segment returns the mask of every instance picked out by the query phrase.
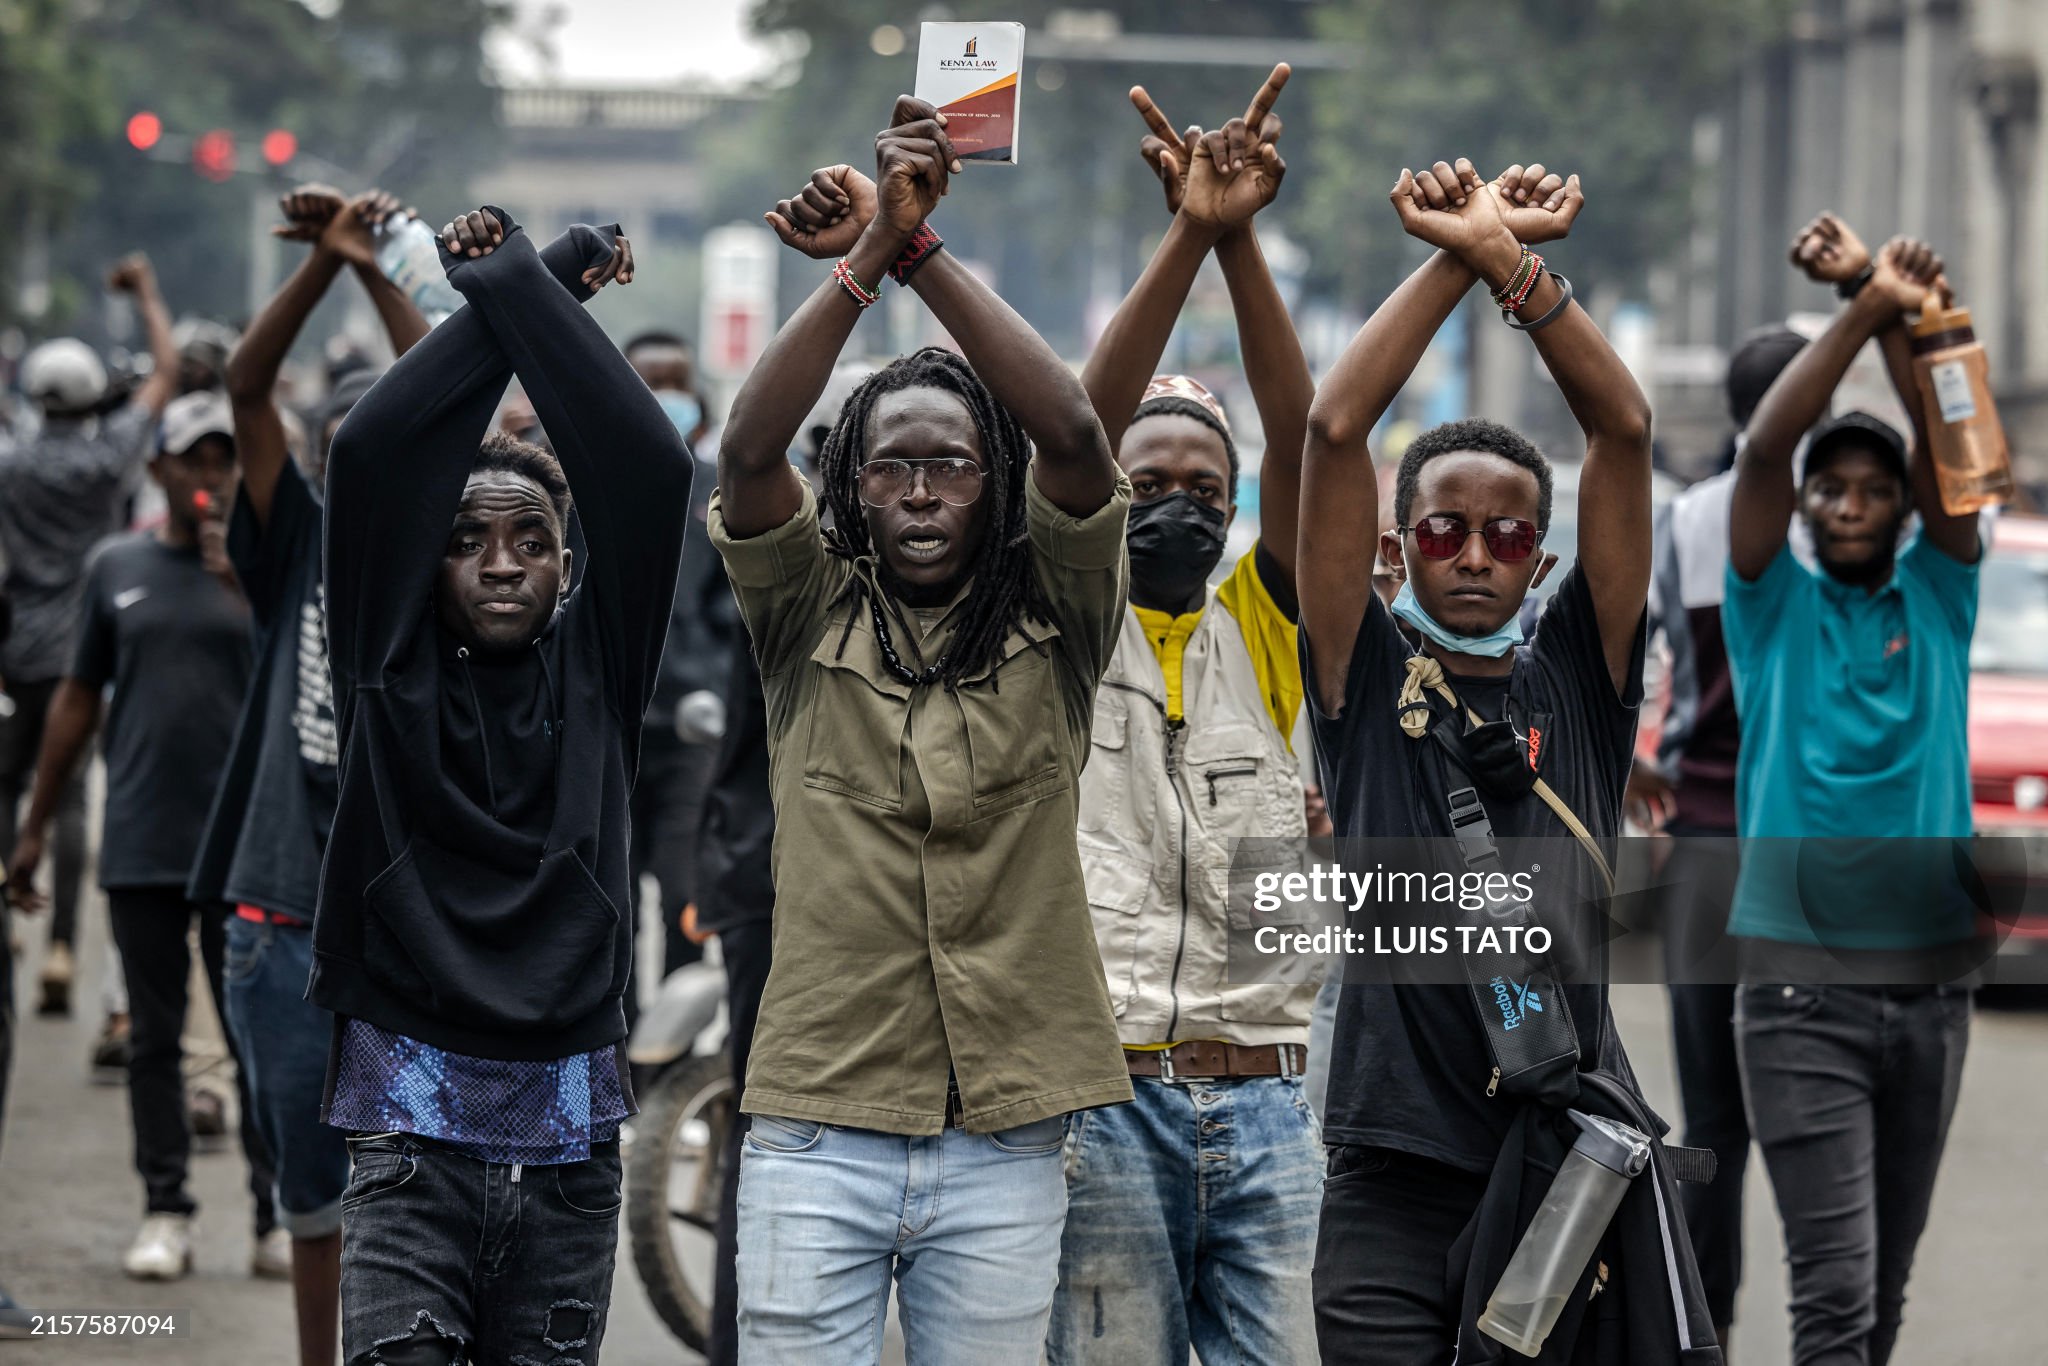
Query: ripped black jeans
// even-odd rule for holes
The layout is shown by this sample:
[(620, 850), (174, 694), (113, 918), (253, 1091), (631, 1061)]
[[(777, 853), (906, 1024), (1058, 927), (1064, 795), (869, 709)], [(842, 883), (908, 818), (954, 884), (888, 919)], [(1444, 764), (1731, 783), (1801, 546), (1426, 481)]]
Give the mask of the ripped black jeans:
[(590, 1159), (560, 1166), (515, 1166), (478, 1160), (427, 1140), (396, 1134), (351, 1138), (352, 1174), (343, 1199), (342, 1307), (344, 1359), (350, 1365), (590, 1366), (597, 1362), (611, 1293), (621, 1196), (618, 1143), (593, 1144)]

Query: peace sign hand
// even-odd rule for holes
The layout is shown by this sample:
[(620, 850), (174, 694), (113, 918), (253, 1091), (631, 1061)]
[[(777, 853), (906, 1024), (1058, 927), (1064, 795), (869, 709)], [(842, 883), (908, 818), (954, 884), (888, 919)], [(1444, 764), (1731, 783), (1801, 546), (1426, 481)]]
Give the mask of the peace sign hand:
[(1172, 125), (1141, 84), (1130, 89), (1129, 98), (1150, 129), (1139, 145), (1140, 155), (1160, 180), (1169, 213), (1177, 214), (1181, 209), (1191, 168), (1203, 131), (1198, 125), (1189, 125), (1184, 133), (1175, 133)]
[(1224, 229), (1239, 227), (1274, 199), (1287, 166), (1275, 147), (1282, 130), (1282, 120), (1270, 111), (1291, 74), (1290, 66), (1278, 63), (1242, 116), (1201, 137), (1183, 204), (1185, 212), (1193, 220)]

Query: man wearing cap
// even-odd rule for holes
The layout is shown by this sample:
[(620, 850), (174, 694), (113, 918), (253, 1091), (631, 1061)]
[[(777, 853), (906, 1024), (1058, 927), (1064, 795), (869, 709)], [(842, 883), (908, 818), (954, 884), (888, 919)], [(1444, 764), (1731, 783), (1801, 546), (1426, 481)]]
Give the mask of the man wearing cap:
[[(1287, 979), (1252, 954), (1247, 899), (1228, 895), (1243, 848), (1299, 865), (1307, 828), (1301, 767), (1291, 743), (1303, 694), (1296, 631), (1295, 559), (1299, 471), (1314, 383), (1252, 224), (1280, 186), (1273, 127), (1225, 125), (1256, 139), (1235, 175), (1224, 170), (1223, 133), (1194, 160), (1187, 182), (1156, 164), (1174, 217), (1155, 255), (1105, 330), (1082, 376), (1134, 498), (1128, 520), (1129, 606), (1094, 706), (1089, 759), (1081, 777), (1077, 835), (1094, 926), (1135, 1101), (1077, 1115), (1067, 1141), (1068, 1212), (1047, 1352), (1053, 1366), (1170, 1366), (1190, 1358), (1287, 1366), (1317, 1359), (1310, 1284), (1324, 1156), (1302, 1081), (1316, 987), (1304, 962)], [(1265, 448), (1257, 484), (1260, 537), (1210, 589), (1241, 501), (1238, 442), (1220, 401), (1189, 375), (1152, 375), (1199, 268), (1212, 251), (1227, 285)], [(1287, 71), (1281, 67), (1254, 103), (1268, 105)]]
[(233, 415), (242, 478), (226, 528), (226, 548), (254, 620), (255, 672), (187, 892), (196, 904), (224, 902), (235, 909), (226, 929), (226, 1023), (241, 1050), (259, 1129), (276, 1161), (279, 1229), (257, 1252), (252, 1272), (293, 1279), (300, 1362), (328, 1366), (336, 1358), (343, 1197), (351, 1168), (343, 1136), (319, 1118), (334, 1021), (304, 997), (313, 962), (311, 941), (321, 865), (338, 800), (338, 741), (328, 656), (321, 546), (326, 456), (342, 419), (377, 377), (368, 366), (343, 375), (315, 414), (314, 445), (302, 463), (291, 457), (275, 392), (279, 369), (308, 317), (345, 268), (357, 277), (381, 318), (395, 354), (402, 355), (429, 330), (426, 318), (375, 265), (376, 230), (401, 210), (393, 196), (374, 189), (349, 202), (331, 188), (307, 184), (282, 197), (283, 237), (312, 244), (298, 268), (256, 316), (226, 364), (226, 391)]
[[(1729, 924), (1737, 945), (1736, 1035), (1749, 1121), (1772, 1181), (1788, 1247), (1794, 1366), (1882, 1366), (1898, 1336), (1906, 1282), (1957, 1098), (1968, 1033), (1968, 988), (1940, 982), (1939, 960), (1974, 934), (1970, 904), (1949, 882), (1947, 842), (1972, 835), (1966, 709), (1981, 548), (1975, 515), (1949, 516), (1940, 501), (1902, 322), (1940, 282), (1941, 262), (1925, 244), (1897, 238), (1873, 259), (1836, 219), (1823, 215), (1795, 243), (1794, 260), (1816, 279), (1836, 282), (1850, 301), (1771, 386), (1749, 423), (1732, 496), (1723, 630), (1742, 731), (1736, 786), (1737, 823), (1745, 845)], [(1855, 354), (1876, 337), (1915, 426), (1912, 460), (1899, 433), (1865, 412), (1821, 420)], [(1796, 511), (1811, 532), (1818, 567), (1804, 565), (1788, 546), (1787, 525)], [(1907, 514), (1920, 513), (1920, 533), (1898, 549)], [(1804, 472), (1795, 484), (1792, 457), (1808, 435)]]
[[(17, 445), (0, 435), (0, 561), (7, 565), (5, 588), (14, 608), (14, 630), (0, 650), (0, 688), (13, 706), (0, 706), (0, 848), (13, 848), (17, 805), (28, 789), (52, 695), (71, 658), (73, 635), (79, 616), (83, 566), (91, 547), (120, 528), (123, 504), (153, 448), (154, 427), (175, 391), (178, 360), (167, 311), (147, 259), (138, 254), (122, 261), (110, 274), (110, 288), (134, 297), (154, 361), (151, 372), (126, 403), (102, 413), (108, 382), (101, 360), (84, 342), (68, 338), (47, 342), (27, 354), (20, 373), (22, 387), (43, 413), (39, 432)], [(85, 786), (82, 773), (61, 792), (56, 817), (54, 909), (40, 982), (40, 1009), (47, 1013), (68, 1012), (74, 971), (72, 951), (85, 858)]]
[[(194, 1203), (186, 1184), (190, 1144), (181, 1071), (181, 1036), (187, 1015), (188, 934), (195, 916), (215, 1006), (225, 1012), (222, 975), (227, 906), (188, 901), (186, 887), (250, 674), (249, 615), (223, 556), (203, 552), (208, 522), (219, 523), (236, 471), (232, 416), (224, 396), (208, 391), (175, 398), (164, 410), (161, 445), (149, 471), (167, 500), (167, 519), (156, 531), (106, 541), (87, 565), (76, 648), (50, 704), (28, 813), (11, 861), (8, 891), (17, 906), (37, 907), (33, 878), (61, 792), (84, 758), (105, 706), (107, 786), (100, 868), (134, 1021), (128, 1076), (137, 1168), (145, 1187), (145, 1220), (122, 1265), (139, 1279), (177, 1279), (192, 1270)], [(274, 1225), (271, 1171), (244, 1087), (240, 1109), (259, 1244)]]

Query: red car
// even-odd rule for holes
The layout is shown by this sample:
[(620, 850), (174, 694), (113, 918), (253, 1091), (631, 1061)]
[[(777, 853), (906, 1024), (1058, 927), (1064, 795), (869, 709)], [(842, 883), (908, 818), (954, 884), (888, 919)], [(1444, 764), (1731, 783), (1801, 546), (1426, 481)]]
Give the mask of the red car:
[(2021, 839), (2025, 869), (2025, 898), (2003, 952), (2048, 962), (2048, 517), (2010, 513), (1997, 519), (1982, 573), (1971, 659), (1972, 674), (1969, 723), (1974, 824), (1978, 834)]

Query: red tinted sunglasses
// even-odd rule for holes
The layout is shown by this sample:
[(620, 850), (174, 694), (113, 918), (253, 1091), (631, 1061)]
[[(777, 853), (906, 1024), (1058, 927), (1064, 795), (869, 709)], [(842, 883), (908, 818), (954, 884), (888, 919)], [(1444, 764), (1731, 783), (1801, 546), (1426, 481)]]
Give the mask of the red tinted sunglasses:
[(1421, 519), (1416, 525), (1398, 530), (1413, 533), (1418, 551), (1426, 558), (1441, 560), (1454, 558), (1461, 553), (1468, 539), (1476, 531), (1482, 535), (1490, 555), (1500, 562), (1518, 562), (1527, 559), (1535, 550), (1540, 540), (1539, 530), (1533, 522), (1515, 518), (1497, 518), (1473, 529), (1463, 518), (1451, 515), (1432, 515)]

